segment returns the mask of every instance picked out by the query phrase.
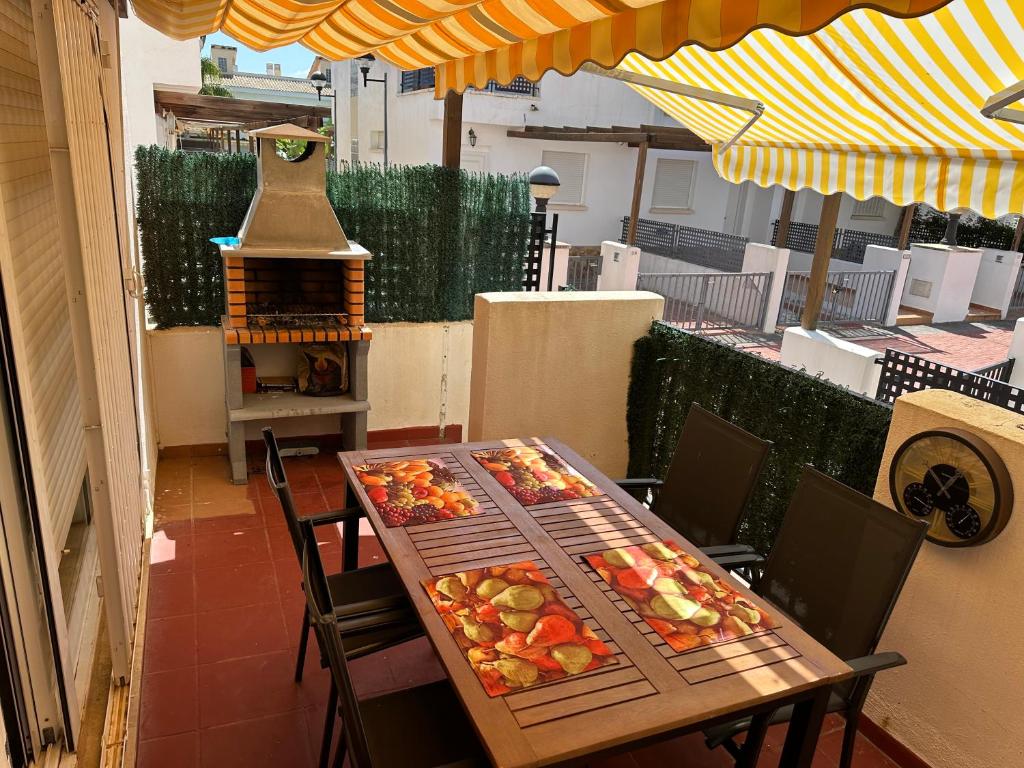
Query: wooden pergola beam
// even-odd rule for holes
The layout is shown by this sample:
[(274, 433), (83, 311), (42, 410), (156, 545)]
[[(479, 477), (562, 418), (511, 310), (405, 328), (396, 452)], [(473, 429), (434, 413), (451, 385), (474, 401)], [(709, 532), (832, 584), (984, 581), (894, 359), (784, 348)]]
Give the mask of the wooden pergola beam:
[(637, 132), (623, 133), (588, 132), (550, 132), (511, 130), (507, 131), (508, 137), (561, 141), (628, 143), (632, 142), (641, 143), (649, 140), (649, 135)]
[(317, 106), (237, 99), (229, 97), (210, 96), (165, 90), (154, 90), (154, 107), (156, 112), (171, 111), (177, 118), (185, 120), (191, 119), (225, 123), (244, 124), (256, 122), (280, 123), (308, 117), (324, 119), (330, 117), (330, 108), (326, 106)]
[(814, 255), (808, 282), (806, 300), (801, 319), (801, 327), (810, 331), (816, 330), (825, 294), (829, 265), (842, 197), (842, 192), (836, 192), (824, 198), (819, 222)]
[(1021, 244), (1024, 237), (1024, 215), (1018, 216), (1018, 219), (1015, 228), (1010, 250), (1012, 251), (1016, 251), (1020, 250)]
[(631, 205), (630, 216), (626, 241), (626, 246), (634, 246), (643, 187), (648, 146), (645, 141), (639, 145), (637, 159)]
[(687, 129), (644, 125), (640, 127), (615, 126), (607, 127), (589, 126), (585, 127), (567, 126), (526, 126), (522, 128), (510, 129), (506, 132), (507, 136), (513, 138), (536, 139), (554, 141), (594, 142), (623, 143), (634, 148), (646, 143), (649, 149), (657, 149), (687, 151), (711, 151), (711, 146), (698, 136)]
[(779, 221), (774, 246), (781, 248), (785, 248), (788, 240), (788, 234), (792, 219), (792, 215), (795, 198), (795, 191), (786, 189), (784, 193), (779, 217)]
[(448, 90), (444, 99), (444, 109), (442, 129), (442, 167), (457, 169), (461, 167), (461, 160), (463, 101), (463, 94)]
[(916, 202), (903, 207), (896, 235), (896, 247), (900, 250), (906, 250), (909, 245), (909, 241), (910, 233), (917, 206)]

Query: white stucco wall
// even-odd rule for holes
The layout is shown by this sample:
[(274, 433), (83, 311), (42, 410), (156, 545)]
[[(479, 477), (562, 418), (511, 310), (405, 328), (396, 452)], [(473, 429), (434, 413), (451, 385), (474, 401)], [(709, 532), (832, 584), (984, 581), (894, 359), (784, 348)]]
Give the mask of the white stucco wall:
[(970, 302), (998, 310), (1002, 318), (1006, 317), (1020, 267), (1022, 256), (1020, 252), (1007, 251), (985, 248), (981, 254), (981, 260)]
[[(408, 323), (374, 324), (369, 357), (368, 381), (371, 410), (368, 417), (369, 430), (439, 425), (443, 402), (446, 413), (445, 424), (466, 426), (468, 421), (472, 336), (472, 321), (452, 323)], [(226, 418), (224, 402), (222, 331), (216, 328), (180, 328), (147, 332), (154, 392), (158, 441), (161, 447), (225, 443)], [(296, 352), (294, 345), (258, 345), (252, 348), (258, 369), (269, 375), (285, 375), (293, 371)], [(279, 422), (274, 427), (282, 436), (323, 434), (337, 430), (337, 418), (313, 417)], [(253, 424), (248, 437), (257, 440), (261, 424)], [(442, 374), (447, 376), (442, 394)]]
[[(981, 260), (981, 252), (975, 249), (953, 248), (942, 245), (915, 245), (911, 249), (911, 263), (902, 301), (904, 305), (933, 314), (933, 323), (963, 321), (968, 311)], [(926, 292), (927, 296), (915, 295)]]

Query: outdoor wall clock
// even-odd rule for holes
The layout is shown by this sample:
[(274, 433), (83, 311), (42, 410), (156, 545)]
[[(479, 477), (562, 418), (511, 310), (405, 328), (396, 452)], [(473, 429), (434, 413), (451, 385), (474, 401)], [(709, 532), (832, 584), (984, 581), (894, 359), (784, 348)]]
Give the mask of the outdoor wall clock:
[(889, 477), (891, 495), (898, 509), (906, 515), (929, 522), (928, 539), (938, 544), (952, 547), (973, 546), (990, 541), (1001, 532), (1009, 520), (1013, 503), (1012, 481), (1004, 462), (988, 443), (967, 431), (955, 429), (924, 431), (910, 438), (899, 447), (890, 466)]

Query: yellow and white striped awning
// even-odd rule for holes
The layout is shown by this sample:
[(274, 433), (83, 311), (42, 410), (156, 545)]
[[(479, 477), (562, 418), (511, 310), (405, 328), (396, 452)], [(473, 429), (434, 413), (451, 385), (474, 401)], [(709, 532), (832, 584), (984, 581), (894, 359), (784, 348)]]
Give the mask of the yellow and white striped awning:
[[(812, 188), (824, 194), (841, 190), (859, 199), (880, 195), (899, 205), (922, 201), (941, 210), (967, 207), (987, 217), (1024, 212), (1024, 126), (987, 119), (978, 112), (990, 95), (1024, 78), (1024, 3), (1019, 0), (956, 0), (931, 15), (905, 21), (870, 10), (854, 10), (813, 34), (796, 39), (768, 30), (755, 31), (727, 51), (709, 52), (690, 45), (660, 63), (633, 54), (623, 61), (619, 69), (759, 100), (765, 104), (764, 114), (732, 147), (713, 156), (720, 175), (733, 182), (751, 180), (762, 186), (778, 184), (790, 189)], [(751, 114), (649, 88), (636, 89), (711, 144), (724, 145), (749, 118)]]
[(945, 4), (949, 0), (327, 0), (131, 0), (138, 17), (173, 38), (187, 39), (221, 30), (247, 46), (261, 51), (297, 42), (330, 59), (341, 60), (372, 53), (406, 70), (438, 65), (437, 93), (485, 86), (490, 79), (506, 83), (520, 74), (537, 81), (548, 69), (571, 75), (587, 60), (612, 68), (633, 50), (657, 60), (690, 43), (714, 50), (730, 47), (754, 29), (768, 26), (796, 36), (813, 31), (853, 8), (869, 6), (902, 17), (921, 15)]

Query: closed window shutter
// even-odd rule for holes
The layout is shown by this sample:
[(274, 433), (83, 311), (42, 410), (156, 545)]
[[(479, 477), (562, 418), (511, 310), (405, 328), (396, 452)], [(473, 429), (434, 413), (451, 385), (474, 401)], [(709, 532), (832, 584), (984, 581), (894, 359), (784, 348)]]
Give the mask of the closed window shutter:
[(584, 187), (586, 171), (587, 153), (556, 151), (546, 151), (542, 155), (542, 164), (552, 168), (559, 176), (560, 184), (558, 192), (552, 197), (551, 202), (556, 203), (582, 205), (584, 201)]
[(852, 217), (859, 218), (884, 218), (886, 200), (878, 196), (861, 201), (857, 202), (852, 213)]
[(651, 208), (688, 209), (692, 207), (692, 197), (697, 165), (697, 161), (660, 158), (657, 161)]

